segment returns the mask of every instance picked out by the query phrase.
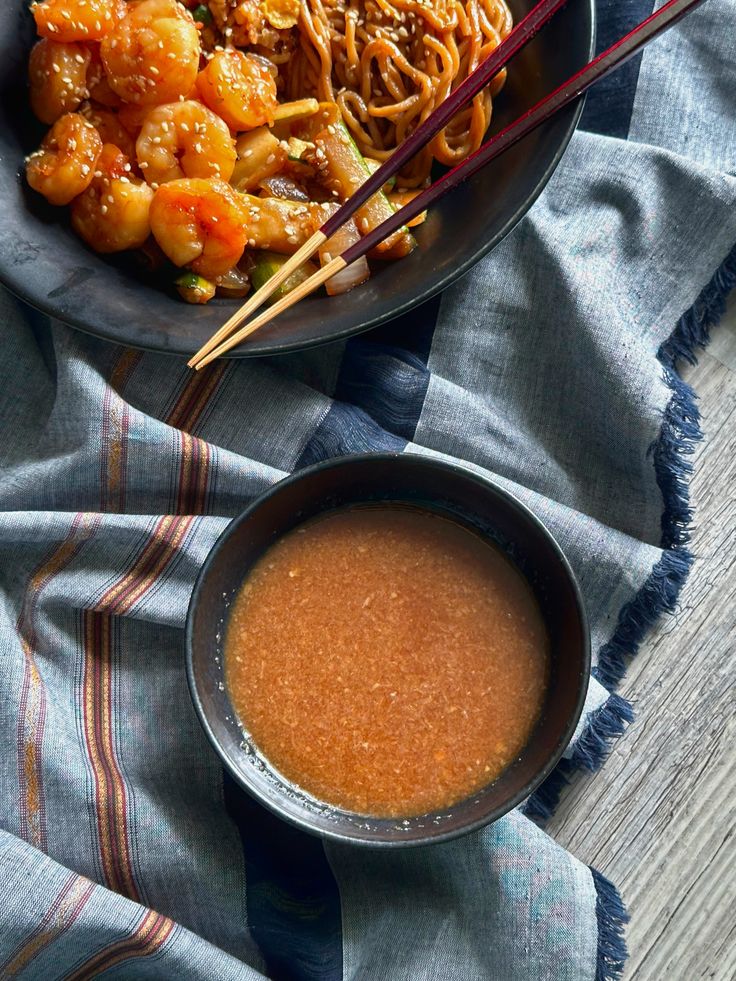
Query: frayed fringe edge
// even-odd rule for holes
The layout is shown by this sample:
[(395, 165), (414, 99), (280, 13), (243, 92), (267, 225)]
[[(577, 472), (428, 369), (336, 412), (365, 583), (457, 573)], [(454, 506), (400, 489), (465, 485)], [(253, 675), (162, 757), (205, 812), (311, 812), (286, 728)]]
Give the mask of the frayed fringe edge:
[(618, 981), (622, 976), (628, 952), (624, 937), (625, 926), (629, 918), (617, 888), (595, 868), (590, 867), (591, 872), (596, 891), (596, 914), (598, 930), (596, 969), (596, 981)]
[(718, 323), (725, 311), (727, 295), (736, 287), (736, 248), (735, 246), (690, 310), (681, 318), (673, 334), (660, 348), (658, 355), (664, 369), (666, 381), (673, 393), (665, 413), (661, 434), (650, 449), (657, 478), (665, 503), (662, 519), (662, 548), (671, 549), (687, 544), (692, 513), (689, 504), (688, 483), (693, 466), (687, 458), (693, 453), (695, 445), (702, 437), (696, 394), (679, 376), (676, 369), (678, 361), (684, 360), (692, 364), (696, 363), (696, 350), (708, 344), (711, 328)]
[[(636, 652), (645, 635), (662, 614), (675, 612), (679, 595), (693, 563), (693, 556), (686, 548), (692, 514), (689, 502), (689, 482), (692, 466), (688, 458), (702, 437), (695, 393), (678, 375), (676, 367), (679, 360), (696, 363), (696, 350), (708, 343), (711, 328), (719, 321), (725, 310), (727, 296), (736, 286), (736, 250), (736, 245), (688, 312), (682, 316), (671, 336), (659, 349), (658, 356), (672, 394), (665, 411), (659, 436), (650, 449), (664, 504), (662, 519), (662, 547), (665, 551), (634, 599), (623, 607), (612, 640), (601, 649), (595, 675), (609, 690), (616, 687), (625, 673), (628, 661)], [(613, 741), (633, 718), (633, 709), (628, 701), (612, 692), (606, 703), (594, 712), (571, 758), (564, 760), (528, 800), (522, 810), (528, 816), (544, 822), (554, 812), (561, 793), (575, 771), (581, 768), (594, 770), (600, 767), (608, 754)]]
[(671, 613), (675, 611), (680, 591), (686, 580), (693, 562), (693, 555), (684, 546), (663, 553), (644, 584), (635, 597), (621, 611), (618, 626), (611, 641), (602, 648), (599, 655), (599, 663), (594, 672), (597, 679), (608, 688), (616, 687), (624, 675), (629, 660), (636, 652), (645, 635), (663, 613)]
[(523, 808), (524, 815), (542, 822), (549, 818), (554, 811), (562, 791), (569, 782), (570, 776), (579, 769), (596, 770), (610, 751), (613, 740), (621, 735), (634, 716), (630, 702), (613, 692), (603, 705), (594, 711), (581, 737), (575, 747), (572, 757), (561, 761), (550, 776), (527, 801)]
[(730, 292), (736, 288), (736, 244), (691, 308), (682, 316), (670, 338), (662, 344), (658, 353), (659, 358), (666, 367), (674, 368), (678, 360), (685, 360), (694, 365), (697, 360), (695, 352), (698, 347), (705, 347), (709, 341), (710, 329), (718, 323), (725, 312), (727, 299)]

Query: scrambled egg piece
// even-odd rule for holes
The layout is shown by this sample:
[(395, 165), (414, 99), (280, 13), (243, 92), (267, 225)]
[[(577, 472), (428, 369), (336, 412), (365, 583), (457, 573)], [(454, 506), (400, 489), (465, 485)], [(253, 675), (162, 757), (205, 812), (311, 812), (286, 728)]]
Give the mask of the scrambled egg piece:
[(266, 19), (273, 28), (280, 30), (290, 29), (298, 23), (300, 11), (300, 0), (263, 0), (263, 11)]
[(297, 24), (300, 12), (300, 0), (238, 0), (234, 3), (230, 0), (209, 0), (209, 6), (218, 29), (224, 34), (227, 27), (231, 32), (229, 39), (236, 47), (247, 47), (251, 45), (257, 45), (274, 50), (280, 40), (285, 40), (285, 35), (278, 32), (291, 30)]

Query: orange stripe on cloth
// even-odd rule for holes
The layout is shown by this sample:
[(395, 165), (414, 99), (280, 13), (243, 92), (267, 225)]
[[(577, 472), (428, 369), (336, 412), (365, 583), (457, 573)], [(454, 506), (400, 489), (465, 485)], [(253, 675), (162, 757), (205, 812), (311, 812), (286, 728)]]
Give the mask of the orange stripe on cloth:
[(41, 756), (46, 714), (46, 697), (45, 686), (37, 665), (38, 643), (36, 612), (42, 592), (61, 571), (71, 563), (81, 547), (91, 536), (99, 525), (99, 516), (77, 513), (65, 539), (41, 564), (32, 575), (26, 588), (16, 627), (24, 655), (24, 675), (21, 687), (17, 733), (20, 834), (27, 841), (41, 850), (46, 850), (47, 842)]
[[(94, 783), (95, 807), (102, 873), (108, 888), (139, 901), (129, 830), (130, 795), (118, 757), (115, 740), (116, 724), (113, 696), (116, 669), (115, 644), (118, 629), (117, 618), (128, 614), (161, 579), (183, 545), (195, 520), (191, 515), (202, 512), (207, 498), (210, 450), (206, 443), (182, 430), (179, 434), (182, 446), (175, 495), (179, 505), (176, 515), (166, 515), (158, 519), (132, 564), (82, 615), (84, 670), (82, 690), (84, 739)], [(107, 393), (103, 416), (101, 465), (103, 469), (103, 504), (112, 509), (124, 503), (125, 463), (123, 456), (127, 442), (126, 416), (116, 421), (114, 399)], [(225, 366), (219, 365), (204, 377), (193, 375), (187, 381), (166, 421), (171, 425), (188, 429), (196, 425), (225, 372)], [(131, 351), (123, 354), (113, 370), (110, 383), (112, 388), (123, 387), (138, 362)]]
[(94, 884), (81, 876), (71, 873), (40, 923), (26, 939), (13, 951), (8, 960), (0, 964), (0, 978), (13, 978), (22, 971), (50, 944), (58, 939), (75, 921), (94, 890)]
[(124, 615), (133, 607), (158, 580), (180, 549), (195, 521), (193, 516), (166, 515), (158, 519), (148, 540), (129, 570), (98, 599), (94, 603), (94, 609), (98, 612), (114, 615)]
[(210, 474), (211, 450), (207, 442), (182, 431), (180, 435), (181, 445), (181, 455), (176, 510), (178, 514), (200, 515), (206, 512), (208, 490)]
[(166, 418), (167, 424), (175, 428), (191, 432), (198, 422), (208, 402), (220, 384), (229, 366), (225, 364), (217, 364), (212, 366), (212, 370), (206, 369), (196, 373), (190, 372), (190, 376), (183, 388), (173, 408)]
[(211, 470), (211, 451), (208, 443), (192, 434), (210, 401), (220, 385), (229, 367), (223, 364), (212, 365), (215, 370), (195, 373), (185, 385), (166, 420), (169, 425), (179, 430), (180, 444), (180, 462), (176, 498), (172, 501), (177, 514), (203, 514), (206, 510), (208, 486)]
[(63, 981), (87, 981), (127, 960), (150, 956), (157, 953), (175, 929), (175, 922), (149, 909), (144, 914), (130, 936), (114, 943), (91, 956), (70, 974), (65, 977)]
[(130, 424), (130, 408), (121, 396), (133, 373), (144, 355), (141, 351), (126, 349), (120, 355), (113, 367), (103, 401), (101, 428), (100, 473), (102, 490), (101, 511), (121, 513), (125, 510), (125, 501), (128, 436)]
[(177, 554), (196, 519), (192, 517), (164, 516), (158, 520), (131, 567), (94, 604), (94, 608), (82, 612), (82, 632), (84, 660), (84, 670), (82, 687), (83, 733), (94, 784), (94, 795), (101, 865), (105, 884), (111, 889), (137, 901), (141, 898), (136, 882), (129, 830), (129, 793), (117, 753), (115, 740), (116, 722), (113, 695), (115, 680), (115, 646), (120, 617), (130, 611), (158, 581)]
[(113, 647), (112, 633), (115, 626), (111, 618), (93, 611), (82, 611), (82, 626), (84, 661), (82, 718), (85, 740), (94, 780), (97, 826), (104, 884), (110, 889), (135, 900), (141, 899), (134, 877), (128, 829), (126, 784), (117, 760), (114, 745), (113, 707), (111, 690)]

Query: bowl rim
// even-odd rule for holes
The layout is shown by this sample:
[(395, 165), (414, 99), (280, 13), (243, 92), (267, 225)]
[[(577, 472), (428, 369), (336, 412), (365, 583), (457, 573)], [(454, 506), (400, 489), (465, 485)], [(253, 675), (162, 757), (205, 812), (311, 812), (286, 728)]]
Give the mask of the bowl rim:
[[(461, 837), (498, 820), (526, 799), (548, 778), (560, 761), (576, 730), (582, 714), (591, 679), (591, 633), (582, 593), (576, 576), (559, 543), (539, 517), (512, 493), (496, 481), (459, 462), (412, 452), (369, 452), (343, 455), (322, 461), (295, 472), (271, 485), (230, 522), (213, 544), (196, 578), (187, 612), (185, 628), (185, 658), (188, 687), (198, 719), (219, 760), (240, 788), (278, 817), (301, 830), (324, 839), (371, 848), (387, 848), (425, 846)], [(545, 765), (510, 798), (478, 818), (458, 827), (434, 833), (429, 828), (426, 835), (415, 834), (401, 839), (369, 838), (315, 826), (306, 813), (295, 814), (279, 806), (279, 800), (262, 794), (259, 787), (249, 782), (224, 751), (206, 713), (198, 687), (194, 663), (194, 621), (200, 597), (210, 572), (224, 544), (265, 503), (277, 494), (303, 479), (325, 470), (338, 469), (348, 464), (369, 464), (375, 462), (394, 464), (405, 462), (411, 466), (426, 466), (427, 470), (442, 469), (455, 476), (472, 480), (483, 489), (505, 499), (506, 503), (542, 537), (559, 562), (571, 588), (581, 636), (581, 665), (576, 701), (564, 729)]]
[[(562, 158), (579, 123), (587, 97), (584, 93), (575, 104), (567, 127), (556, 150), (532, 191), (495, 234), (480, 243), (465, 260), (445, 275), (435, 280), (423, 290), (393, 309), (390, 313), (364, 318), (359, 323), (332, 332), (328, 335), (305, 340), (285, 340), (264, 346), (256, 341), (245, 341), (222, 356), (229, 360), (276, 356), (308, 350), (359, 335), (382, 324), (391, 322), (419, 306), (460, 279), (478, 262), (505, 238), (531, 209), (547, 185)], [(26, 292), (21, 270), (14, 276), (12, 267), (0, 261), (0, 281), (11, 293), (36, 310), (90, 336), (136, 349), (182, 358), (194, 353), (194, 348), (167, 348), (154, 344), (121, 339), (118, 333), (103, 327), (93, 327), (79, 314), (67, 312), (61, 316), (56, 308), (44, 298), (31, 297)], [(585, 6), (590, 24), (590, 33), (587, 59), (591, 59), (595, 53), (597, 33), (596, 0), (586, 0)]]

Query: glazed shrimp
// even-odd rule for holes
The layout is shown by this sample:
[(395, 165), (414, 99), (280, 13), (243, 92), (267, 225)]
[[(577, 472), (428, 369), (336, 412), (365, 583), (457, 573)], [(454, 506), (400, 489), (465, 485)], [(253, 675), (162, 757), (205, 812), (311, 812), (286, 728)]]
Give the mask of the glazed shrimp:
[(273, 114), (277, 104), (277, 92), (275, 80), (262, 60), (235, 49), (228, 49), (215, 54), (197, 78), (197, 89), (203, 102), (223, 119), (233, 131), (241, 131), (273, 123)]
[(118, 117), (120, 122), (133, 137), (137, 137), (148, 114), (151, 111), (149, 106), (145, 106), (123, 103), (118, 111)]
[(64, 43), (42, 39), (32, 49), (29, 61), (30, 94), (31, 108), (38, 119), (47, 124), (52, 124), (64, 114), (75, 110), (87, 96), (87, 71), (91, 61), (91, 52), (84, 44)]
[(112, 144), (122, 151), (130, 162), (135, 160), (135, 141), (113, 111), (100, 107), (93, 107), (88, 102), (80, 106), (80, 111), (85, 117), (97, 130), (104, 144)]
[(52, 205), (66, 205), (85, 190), (94, 178), (95, 166), (103, 145), (97, 130), (79, 113), (68, 113), (60, 118), (47, 134), (39, 150), (32, 154), (27, 161), (26, 174), (29, 185), (47, 198)]
[(156, 107), (148, 113), (136, 143), (136, 152), (138, 163), (147, 181), (152, 184), (161, 184), (186, 177), (218, 177), (227, 182), (232, 174), (236, 160), (235, 143), (225, 122), (197, 101), (182, 101)]
[(130, 4), (127, 14), (101, 43), (101, 55), (110, 87), (124, 101), (144, 105), (155, 105), (172, 102), (182, 95), (186, 96), (193, 88), (199, 67), (200, 51), (199, 36), (191, 14), (176, 0), (140, 0)]
[(115, 145), (105, 144), (99, 157), (93, 181), (87, 189), (73, 201), (71, 209), (71, 221), (73, 229), (91, 248), (100, 253), (112, 253), (141, 247), (150, 235), (149, 212), (154, 193), (150, 186), (131, 176), (131, 166), (126, 156)]
[(67, 42), (100, 40), (109, 33), (125, 9), (125, 3), (120, 0), (44, 0), (31, 6), (39, 35), (60, 42)]
[(193, 178), (173, 181), (162, 185), (155, 193), (150, 213), (151, 229), (161, 249), (175, 265), (188, 267), (206, 279), (213, 280), (229, 271), (241, 258), (247, 239), (243, 208), (237, 194), (230, 185), (216, 178), (206, 179)]
[(122, 101), (117, 94), (113, 92), (109, 84), (101, 57), (99, 44), (93, 44), (89, 46), (91, 51), (91, 61), (87, 73), (87, 86), (89, 93), (89, 98), (93, 101), (109, 108), (118, 108), (122, 105)]

